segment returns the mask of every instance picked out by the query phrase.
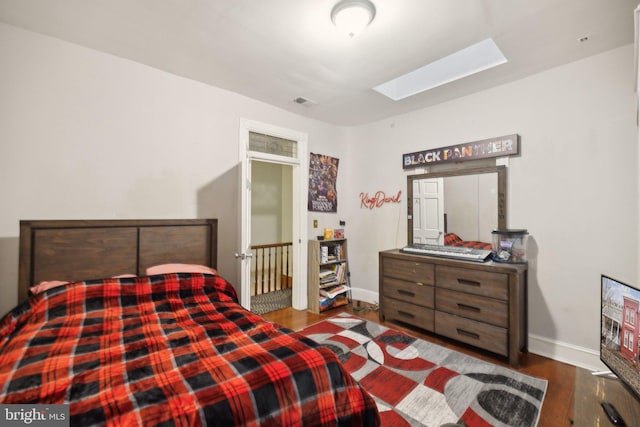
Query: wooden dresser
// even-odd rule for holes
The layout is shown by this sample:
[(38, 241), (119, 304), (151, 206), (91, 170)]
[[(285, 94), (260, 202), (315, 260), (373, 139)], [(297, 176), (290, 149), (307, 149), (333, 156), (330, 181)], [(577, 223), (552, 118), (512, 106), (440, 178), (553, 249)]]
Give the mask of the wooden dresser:
[(527, 350), (527, 264), (481, 263), (402, 253), (397, 249), (379, 252), (379, 284), (380, 306), (379, 316), (382, 321), (400, 321), (440, 335), (460, 341), (506, 357), (513, 367), (519, 367), (519, 353)]

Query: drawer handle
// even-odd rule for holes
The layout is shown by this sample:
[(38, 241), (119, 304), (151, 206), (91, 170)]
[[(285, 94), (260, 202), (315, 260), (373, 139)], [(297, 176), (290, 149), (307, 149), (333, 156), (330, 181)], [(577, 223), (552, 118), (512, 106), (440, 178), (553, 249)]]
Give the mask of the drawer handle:
[(460, 303), (457, 303), (458, 308), (462, 310), (471, 311), (476, 313), (480, 313), (481, 311), (482, 310), (478, 307), (468, 305)]
[(481, 283), (477, 281), (470, 280), (458, 278), (457, 280), (459, 284), (471, 286), (477, 286), (477, 287), (481, 286)]
[(416, 285), (419, 286), (424, 286), (424, 283), (420, 282), (416, 282)]
[(461, 335), (475, 339), (479, 339), (480, 337), (480, 335), (476, 333), (467, 331), (463, 329), (457, 328), (456, 330), (459, 335)]
[(396, 312), (400, 315), (414, 319), (416, 317), (412, 314), (401, 310), (399, 310)]
[(415, 293), (409, 291), (398, 289), (397, 292), (402, 295), (413, 297), (415, 297)]

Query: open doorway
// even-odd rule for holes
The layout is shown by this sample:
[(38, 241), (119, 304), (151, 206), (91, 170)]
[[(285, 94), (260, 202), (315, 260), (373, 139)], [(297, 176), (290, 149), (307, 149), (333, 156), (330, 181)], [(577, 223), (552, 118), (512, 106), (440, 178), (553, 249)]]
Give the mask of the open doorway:
[(259, 314), (263, 314), (292, 306), (293, 262), (292, 198), (293, 194), (292, 181), (293, 167), (290, 165), (253, 160), (251, 170), (251, 237), (251, 311)]
[[(307, 308), (307, 286), (306, 281), (307, 261), (306, 201), (308, 176), (307, 134), (243, 119), (240, 126), (241, 202), (241, 221), (240, 250), (235, 257), (240, 260), (239, 266), (241, 281), (240, 303), (246, 308), (252, 310), (251, 296), (269, 290), (291, 289), (291, 304), (294, 309), (302, 310)], [(275, 245), (282, 256), (278, 256), (273, 252), (258, 253), (257, 246), (268, 246)], [(263, 277), (266, 282), (271, 278), (271, 285), (252, 291), (252, 283), (258, 282), (262, 286)], [(276, 215), (273, 200), (282, 205)], [(254, 211), (252, 207), (254, 203), (261, 205)], [(274, 242), (262, 243), (268, 239)]]

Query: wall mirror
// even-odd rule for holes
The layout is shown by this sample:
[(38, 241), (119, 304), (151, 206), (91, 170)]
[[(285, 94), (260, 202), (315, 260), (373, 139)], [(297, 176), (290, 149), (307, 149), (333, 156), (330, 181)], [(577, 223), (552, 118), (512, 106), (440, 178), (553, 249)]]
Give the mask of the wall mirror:
[(493, 166), (481, 168), (452, 170), (407, 176), (408, 226), (408, 244), (422, 243), (444, 245), (467, 246), (490, 249), (492, 239), (491, 232), (498, 228), (506, 228), (506, 166)]

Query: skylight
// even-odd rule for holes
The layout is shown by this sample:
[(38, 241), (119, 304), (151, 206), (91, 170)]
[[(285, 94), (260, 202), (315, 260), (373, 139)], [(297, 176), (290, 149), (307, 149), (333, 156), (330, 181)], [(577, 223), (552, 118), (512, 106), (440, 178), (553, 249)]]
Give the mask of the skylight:
[(400, 100), (425, 91), (497, 66), (507, 62), (506, 58), (492, 39), (488, 38), (482, 41), (440, 59), (397, 78), (376, 86), (374, 90), (396, 101)]

